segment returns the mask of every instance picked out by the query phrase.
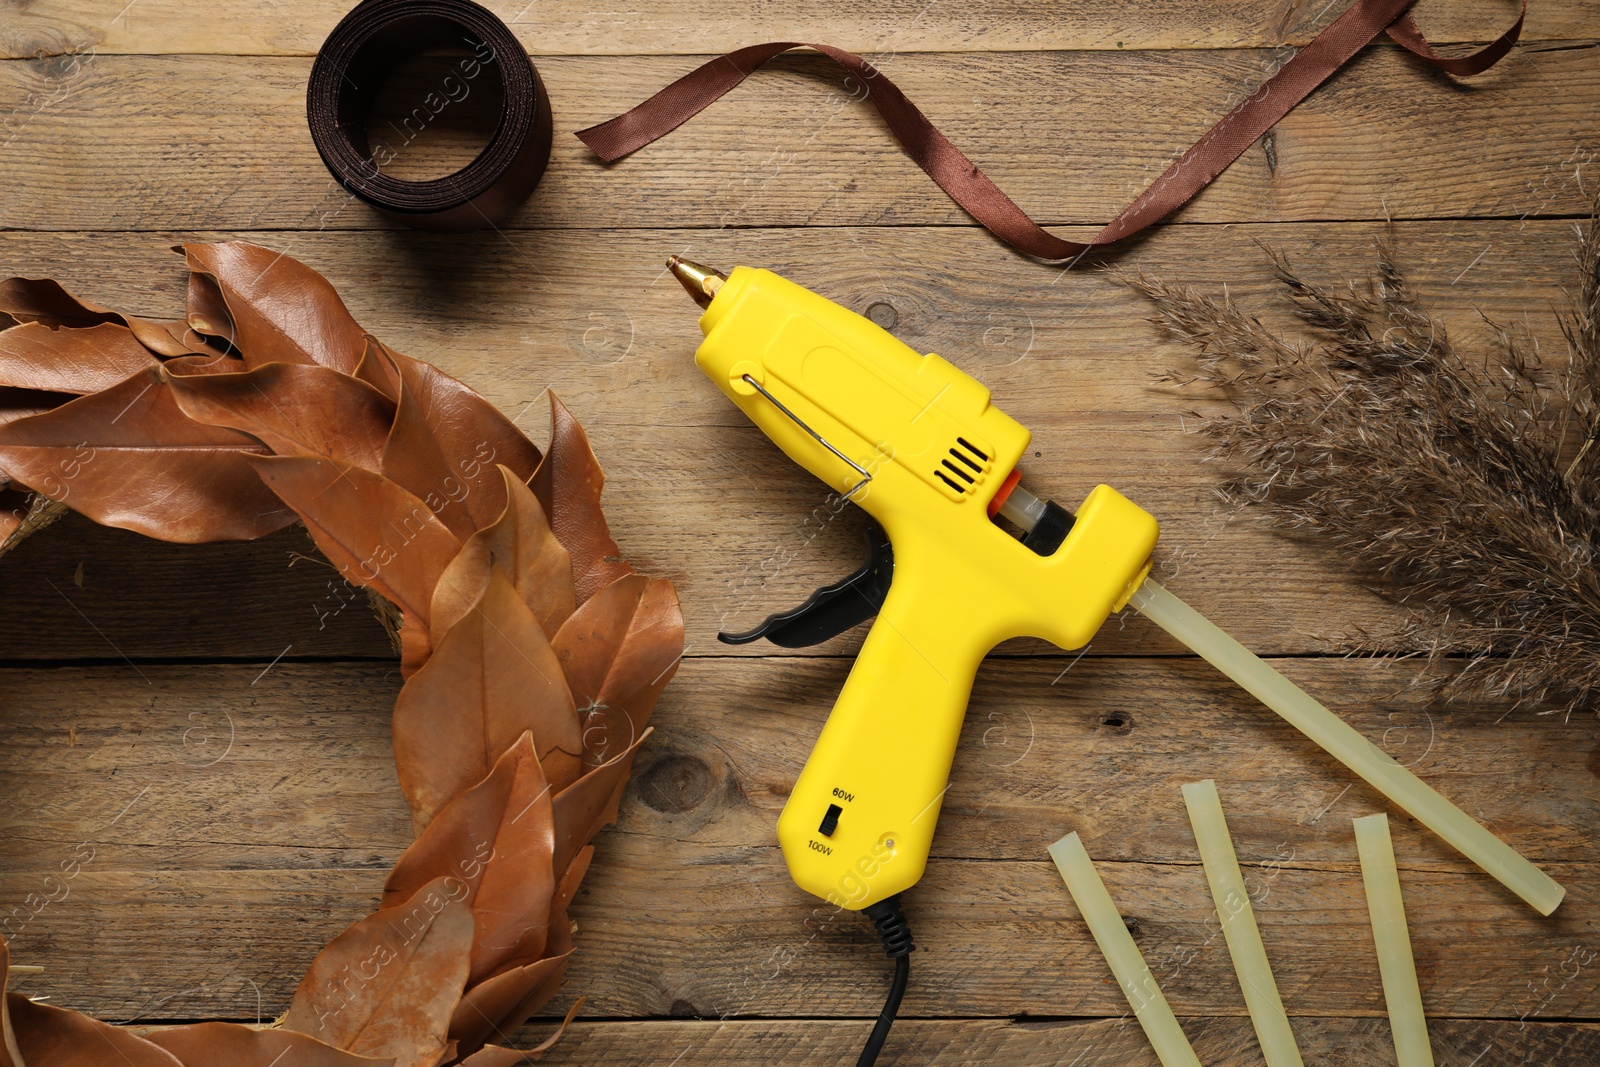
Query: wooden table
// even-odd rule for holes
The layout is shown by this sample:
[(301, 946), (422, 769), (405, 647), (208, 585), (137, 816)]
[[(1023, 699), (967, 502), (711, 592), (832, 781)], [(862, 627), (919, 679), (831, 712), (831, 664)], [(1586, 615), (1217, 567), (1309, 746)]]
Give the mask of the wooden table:
[[(1417, 661), (1339, 658), (1345, 637), (1364, 630), (1393, 651), (1397, 612), (1355, 584), (1344, 559), (1223, 510), (1187, 415), (1212, 401), (1151, 381), (1188, 356), (1158, 339), (1129, 290), (1093, 269), (1063, 275), (1001, 249), (932, 186), (818, 56), (780, 60), (684, 130), (610, 170), (597, 165), (569, 132), (620, 111), (714, 53), (763, 39), (816, 39), (869, 53), (1028, 210), (1077, 234), (1109, 216), (1343, 4), (1202, 0), (758, 5), (753, 11), (646, 0), (623, 10), (578, 0), (490, 1), (534, 54), (556, 107), (556, 157), (532, 203), (502, 232), (436, 237), (390, 227), (332, 185), (306, 134), (302, 97), (312, 54), (342, 11), (306, 0), (16, 0), (0, 18), (0, 271), (56, 278), (98, 303), (176, 316), (183, 272), (173, 241), (243, 237), (287, 251), (328, 275), (367, 329), (480, 388), (539, 439), (551, 388), (586, 422), (610, 479), (606, 498), (617, 539), (641, 568), (677, 581), (688, 622), (688, 653), (576, 907), (580, 953), (550, 1015), (589, 998), (549, 1063), (852, 1063), (886, 991), (887, 965), (865, 924), (793, 889), (774, 844), (773, 821), (858, 647), (860, 633), (799, 654), (718, 645), (717, 628), (749, 624), (855, 565), (858, 517), (829, 518), (822, 489), (780, 456), (693, 369), (694, 311), (660, 265), (665, 254), (777, 268), (974, 372), (1034, 434), (1032, 485), (1070, 504), (1103, 479), (1163, 519), (1158, 575), (1561, 880), (1569, 898), (1553, 919), (1539, 917), (1402, 816), (1394, 828), (1421, 983), (1440, 1064), (1600, 1063), (1596, 723), (1485, 704), (1431, 708), (1416, 688)], [(319, 946), (371, 906), (410, 829), (393, 773), (386, 725), (399, 677), (373, 613), (294, 531), (249, 544), (171, 547), (68, 518), (4, 558), (0, 644), (0, 910), (19, 962), (45, 967), (17, 988), (113, 1020), (272, 1019)], [(920, 951), (885, 1064), (1146, 1064), (1154, 1060), (1044, 851), (1068, 829), (1080, 832), (1205, 1064), (1260, 1063), (1178, 793), (1181, 782), (1217, 778), (1280, 984), (1310, 1064), (1393, 1062), (1349, 820), (1384, 807), (1378, 796), (1137, 617), (1112, 622), (1083, 657), (1024, 643), (1003, 647), (981, 671), (929, 873), (908, 901)], [(1167, 225), (1115, 258), (1156, 276), (1261, 306), (1272, 288), (1263, 243), (1325, 282), (1367, 273), (1386, 217), (1418, 289), (1458, 333), (1483, 333), (1479, 314), (1526, 325), (1551, 359), (1564, 352), (1555, 319), (1600, 152), (1600, 0), (1534, 0), (1522, 46), (1494, 71), (1465, 85), (1420, 69), (1390, 45), (1372, 47)], [(1511, 18), (1509, 0), (1422, 1), (1418, 17), (1438, 42), (1487, 40)], [(38, 908), (45, 874), (82, 859), (66, 895)]]

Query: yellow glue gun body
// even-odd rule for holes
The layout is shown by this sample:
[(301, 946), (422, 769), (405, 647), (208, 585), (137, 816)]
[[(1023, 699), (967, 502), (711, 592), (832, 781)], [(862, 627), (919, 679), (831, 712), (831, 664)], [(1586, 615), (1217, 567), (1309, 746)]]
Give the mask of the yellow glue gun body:
[(1043, 556), (992, 520), (989, 507), (1029, 444), (1029, 430), (990, 404), (989, 389), (935, 354), (920, 355), (869, 320), (770, 272), (740, 266), (729, 275), (699, 321), (705, 335), (695, 362), (789, 457), (872, 515), (892, 544), (892, 581), (852, 671), (778, 821), (778, 838), (792, 878), (806, 891), (849, 909), (861, 909), (915, 885), (924, 871), (976, 669), (990, 648), (1011, 637), (1034, 636), (1069, 650), (1084, 646), (1143, 579), (1158, 532), (1156, 520), (1107, 485), (1097, 486), (1083, 502), (1058, 548)]

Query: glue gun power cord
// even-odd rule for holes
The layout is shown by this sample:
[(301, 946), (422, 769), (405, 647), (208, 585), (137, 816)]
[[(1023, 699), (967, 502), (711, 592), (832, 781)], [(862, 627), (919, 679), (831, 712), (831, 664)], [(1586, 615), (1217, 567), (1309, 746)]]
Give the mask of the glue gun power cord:
[(909, 954), (915, 950), (907, 921), (900, 907), (900, 895), (896, 894), (864, 909), (864, 914), (873, 921), (888, 956), (894, 960), (895, 969), (889, 995), (857, 1062), (857, 1067), (873, 1067), (891, 1029), (907, 987), (909, 970)]

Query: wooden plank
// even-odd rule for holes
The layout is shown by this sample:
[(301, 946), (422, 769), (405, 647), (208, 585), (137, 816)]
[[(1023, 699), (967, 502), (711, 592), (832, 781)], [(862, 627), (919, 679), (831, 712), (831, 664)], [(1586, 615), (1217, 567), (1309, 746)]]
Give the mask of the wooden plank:
[[(1204, 397), (1151, 384), (1152, 371), (1183, 368), (1186, 351), (1158, 340), (1139, 298), (1093, 270), (1066, 276), (1010, 255), (973, 230), (902, 229), (573, 232), (472, 238), (358, 233), (255, 233), (242, 235), (291, 252), (328, 275), (367, 329), (475, 385), (542, 441), (546, 385), (556, 390), (587, 425), (609, 477), (606, 500), (619, 543), (643, 568), (677, 580), (687, 616), (690, 655), (764, 652), (717, 645), (718, 627), (742, 627), (854, 569), (861, 550), (859, 517), (832, 518), (825, 491), (755, 432), (689, 362), (698, 337), (692, 306), (658, 266), (666, 251), (682, 251), (712, 263), (769, 265), (857, 310), (892, 314), (897, 334), (920, 350), (938, 351), (989, 384), (999, 405), (1035, 431), (1028, 484), (1070, 505), (1102, 479), (1122, 489), (1163, 521), (1158, 575), (1253, 647), (1273, 654), (1338, 650), (1342, 635), (1365, 631), (1381, 646), (1398, 621), (1394, 611), (1353, 584), (1343, 557), (1266, 531), (1253, 516), (1231, 520), (1210, 494), (1222, 472), (1200, 462), (1204, 444), (1184, 431)], [(306, 539), (289, 533), (257, 545), (175, 548), (69, 521), (26, 543), (0, 565), (16, 610), (0, 614), (0, 657), (279, 656), (389, 655), (387, 641), (361, 609), (323, 617), (348, 599), (321, 566), (289, 563)], [(1527, 326), (1554, 367), (1565, 350), (1554, 315), (1573, 279), (1571, 223), (1552, 221), (1398, 223), (1395, 238), (1418, 290), (1459, 341), (1482, 351), (1483, 315)], [(1381, 228), (1371, 224), (1163, 228), (1118, 261), (1261, 309), (1274, 286), (1259, 242), (1281, 250), (1324, 283), (1368, 273)], [(181, 261), (165, 247), (178, 235), (0, 234), (0, 271), (50, 277), (99, 302), (164, 316), (180, 314)], [(1174, 650), (1144, 626), (1108, 627), (1091, 654)], [(852, 651), (858, 635), (818, 651)]]
[(102, 526), (71, 514), (0, 559), (8, 609), (0, 629), (0, 655), (9, 660), (53, 658), (123, 662), (155, 656), (194, 658), (304, 658), (391, 657), (395, 654), (364, 590), (347, 582), (320, 553), (300, 525), (250, 544), (172, 545)]
[[(104, 825), (149, 786), (141, 821), (126, 824), (106, 841), (128, 864), (157, 867), (384, 867), (411, 841), (393, 773), (387, 722), (400, 679), (388, 666), (279, 664), (266, 671), (252, 664), (0, 670), (5, 702), (3, 766), (15, 849), (0, 858), (0, 871), (38, 870), (31, 848)], [(1194, 659), (1061, 659), (990, 659), (980, 672), (943, 813), (936, 855), (954, 859), (1036, 861), (1055, 838), (1076, 829), (1096, 859), (1193, 863), (1193, 841), (1176, 788), (1183, 782), (1215, 776), (1221, 783), (1240, 855), (1251, 863), (1349, 864), (1354, 856), (1349, 818), (1386, 807), (1383, 799), (1240, 691)], [(657, 735), (641, 758), (619, 828), (629, 839), (695, 846), (713, 856), (772, 846), (774, 821), (850, 666), (844, 659), (697, 659), (685, 662), (656, 715)], [(1430, 709), (1405, 665), (1378, 670), (1370, 661), (1285, 659), (1278, 665), (1399, 759), (1540, 863), (1570, 862), (1596, 833), (1600, 813), (1582, 800), (1594, 793), (1595, 766), (1583, 725), (1490, 704)], [(1406, 869), (1473, 873), (1476, 868), (1398, 814), (1397, 846)], [(153, 804), (183, 803), (235, 828), (227, 841), (175, 833)], [(257, 798), (271, 795), (289, 806), (262, 813)]]
[[(1150, 371), (1182, 368), (1188, 351), (1164, 343), (1148, 323), (1149, 306), (1120, 283), (1092, 269), (1064, 272), (1009, 254), (980, 231), (929, 227), (774, 229), (587, 230), (510, 236), (201, 230), (152, 233), (0, 233), (0, 271), (55, 278), (87, 299), (152, 315), (182, 314), (184, 260), (169, 250), (173, 241), (252, 240), (294, 255), (327, 277), (364, 328), (470, 382), (537, 437), (544, 432), (544, 389), (555, 389), (594, 433), (740, 426), (744, 420), (691, 364), (699, 337), (694, 306), (662, 265), (667, 254), (680, 253), (726, 269), (741, 263), (776, 270), (859, 312), (888, 316), (895, 334), (917, 350), (938, 351), (990, 385), (997, 401), (1031, 426), (1048, 428), (1111, 412), (1146, 419), (1201, 405), (1205, 397), (1152, 385)], [(1528, 329), (1553, 366), (1564, 354), (1555, 314), (1576, 277), (1571, 220), (1428, 220), (1386, 227), (1374, 222), (1162, 227), (1120, 255), (1100, 260), (1232, 299), (1279, 327), (1292, 325), (1277, 307), (1268, 250), (1280, 251), (1311, 280), (1337, 286), (1372, 274), (1376, 243), (1389, 231), (1414, 288), (1460, 343), (1484, 347), (1482, 316)]]
[[(635, 854), (613, 861), (608, 838), (573, 913), (580, 928), (569, 988), (588, 997), (590, 1017), (870, 1016), (882, 1004), (884, 959), (867, 923), (799, 896), (782, 872), (748, 863), (706, 865), (694, 849), (679, 849), (669, 862), (650, 863)], [(375, 871), (98, 870), (91, 864), (70, 883), (71, 896), (43, 910), (13, 939), (13, 961), (49, 967), (26, 991), (109, 1019), (250, 1017), (244, 999), (259, 992), (266, 1019), (281, 1012), (320, 945), (374, 906), (383, 876)], [(948, 861), (932, 868), (906, 906), (918, 942), (917, 977), (904, 1010), (907, 1016), (1117, 1016), (1127, 1007), (1050, 863)], [(1596, 898), (1578, 894), (1551, 920), (1540, 920), (1518, 902), (1490, 901), (1457, 875), (1407, 874), (1407, 909), (1425, 1004), (1431, 1015), (1513, 1018), (1532, 1013), (1555, 1019), (1594, 1019), (1596, 987), (1590, 938)], [(1293, 869), (1282, 872), (1257, 914), (1286, 1004), (1295, 1015), (1384, 1015), (1359, 872)], [(1174, 1009), (1182, 1015), (1242, 1015), (1245, 1011), (1198, 866), (1101, 864), (1101, 871)], [(0, 892), (9, 902), (49, 892), (38, 873), (0, 875)], [(1561, 872), (1592, 891), (1597, 867), (1581, 864)]]
[[(0, 183), (28, 193), (6, 199), (0, 226), (23, 229), (390, 228), (333, 182), (310, 143), (303, 116), (307, 58), (73, 56), (0, 64), (0, 114), (8, 115)], [(1523, 51), (1462, 91), (1423, 73), (1396, 48), (1366, 54), (1293, 113), (1182, 212), (1185, 222), (1574, 214), (1588, 209), (1589, 197), (1569, 178), (1594, 156), (1593, 102), (1600, 97), (1600, 49)], [(568, 132), (620, 112), (691, 68), (690, 58), (550, 57), (540, 63), (559, 117), (554, 160), (542, 186), (511, 228), (968, 224), (968, 220), (902, 152), (826, 61), (815, 55), (786, 57), (696, 119), (692, 127), (609, 169)], [(1177, 53), (1081, 52), (897, 55), (885, 68), (942, 129), (1042, 223), (1099, 224), (1108, 220), (1281, 59), (1268, 52), (1200, 50)], [(399, 153), (410, 143), (397, 125), (388, 147)]]
[[(1208, 667), (1193, 660), (992, 659), (981, 669), (941, 820), (938, 856), (1031, 860), (1069, 830), (1078, 831), (1097, 860), (1193, 862), (1193, 840), (1176, 788), (1183, 782), (1213, 776), (1221, 782), (1241, 853), (1254, 863), (1283, 862), (1286, 851), (1300, 864), (1347, 863), (1352, 845), (1349, 818), (1387, 807), (1384, 799)], [(656, 756), (639, 766), (638, 806), (620, 824), (624, 831), (729, 848), (770, 839), (772, 825), (846, 674), (847, 663), (768, 659), (739, 668), (705, 661), (688, 664), (665, 716)], [(1501, 706), (1456, 706), (1443, 715), (1407, 686), (1410, 670), (1324, 661), (1280, 660), (1277, 665), (1398, 758), (1542, 864), (1569, 861), (1595, 833), (1597, 814), (1584, 812), (1578, 798), (1595, 793), (1590, 753), (1569, 724), (1525, 714), (1507, 737)], [(1420, 868), (1471, 873), (1475, 868), (1424, 831), (1407, 826), (1404, 862)], [(1516, 787), (1491, 769), (1500, 754)]]
[[(377, 668), (280, 665), (259, 679), (253, 667), (198, 667), (1, 671), (0, 774), (10, 801), (0, 837), (0, 915), (9, 916), (18, 962), (47, 961), (56, 1000), (124, 1018), (161, 999), (164, 1018), (241, 1014), (238, 999), (259, 988), (269, 1017), (280, 1009), (317, 946), (370, 906), (407, 833), (384, 736), (395, 679)], [(1382, 1015), (1382, 1004), (1348, 818), (1377, 808), (1375, 797), (1191, 662), (1081, 662), (1056, 686), (1057, 663), (1010, 660), (981, 674), (934, 861), (908, 904), (921, 947), (909, 1015), (1117, 1015), (1123, 1008), (1042, 846), (1072, 828), (1086, 840), (1177, 1010), (1186, 1015), (1237, 1015), (1243, 1011), (1177, 794), (1181, 781), (1217, 777), (1286, 1001), (1297, 1015)], [(796, 891), (771, 843), (772, 820), (843, 673), (836, 661), (691, 662), (668, 690), (617, 827), (607, 833), (575, 914), (582, 930), (572, 984), (599, 1016), (869, 1015), (881, 993), (865, 925)], [(1593, 951), (1577, 965), (1594, 919), (1600, 872), (1586, 856), (1594, 834), (1594, 758), (1586, 724), (1528, 717), (1496, 724), (1494, 709), (1462, 708), (1431, 722), (1361, 661), (1293, 662), (1283, 666), (1553, 872), (1570, 894), (1553, 919), (1541, 918), (1401, 818), (1395, 828), (1426, 1004), (1432, 1013), (1459, 1016), (1594, 1017)], [(43, 878), (83, 851), (93, 851), (63, 895)]]
[[(661, 1021), (621, 1023), (579, 1023), (540, 1061), (556, 1065), (602, 1063), (624, 1067), (661, 1064), (682, 1048), (685, 1062), (709, 1065), (760, 1063), (795, 1067), (851, 1063), (865, 1040), (869, 1024), (816, 1020), (790, 1022), (729, 1020), (713, 1022)], [(1133, 1020), (907, 1020), (895, 1025), (886, 1057), (898, 1053), (900, 1060), (926, 1067), (958, 1067), (985, 1062), (1020, 1067), (1157, 1067), (1157, 1059)], [(1473, 1064), (1587, 1063), (1600, 1056), (1600, 1033), (1593, 1025), (1431, 1019), (1430, 1035), (1439, 1067), (1469, 1067)], [(1293, 1023), (1306, 1063), (1316, 1067), (1392, 1063), (1393, 1052), (1386, 1023), (1375, 1019), (1296, 1019)], [(1247, 1020), (1232, 1018), (1182, 1019), (1201, 1062), (1214, 1067), (1256, 1067), (1263, 1061)], [(551, 1032), (548, 1025), (527, 1028), (519, 1037), (522, 1047), (531, 1046)]]
[[(1347, 6), (1237, 0), (1207, 4), (1174, 0), (1140, 4), (1135, 11), (1114, 0), (1085, 0), (1064, 16), (1060, 8), (1038, 0), (1017, 4), (931, 5), (912, 0), (846, 11), (817, 0), (787, 4), (780, 8), (724, 6), (701, 8), (659, 1), (634, 5), (625, 12), (600, 12), (577, 0), (557, 0), (530, 5), (523, 0), (492, 0), (486, 5), (511, 26), (533, 54), (670, 54), (718, 52), (765, 40), (817, 40), (854, 49), (916, 51), (1238, 47), (1300, 45)], [(180, 0), (142, 0), (124, 10), (86, 0), (50, 0), (29, 5), (11, 15), (0, 41), (8, 58), (75, 52), (308, 55), (315, 52), (344, 11), (339, 5), (318, 5), (302, 0), (271, 0), (267, 4), (223, 3), (200, 18)], [(1451, 3), (1423, 0), (1416, 14), (1434, 43), (1489, 40), (1514, 20), (1514, 5), (1507, 3)], [(1590, 0), (1532, 6), (1522, 39), (1529, 41), (1592, 37), (1600, 7)]]

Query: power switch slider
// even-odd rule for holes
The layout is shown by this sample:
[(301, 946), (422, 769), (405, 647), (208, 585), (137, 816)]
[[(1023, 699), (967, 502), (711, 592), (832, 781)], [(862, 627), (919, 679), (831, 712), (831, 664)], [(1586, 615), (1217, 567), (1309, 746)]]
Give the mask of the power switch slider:
[(842, 808), (836, 804), (830, 804), (823, 818), (819, 827), (820, 834), (830, 838), (836, 830), (839, 818), (842, 813)]

